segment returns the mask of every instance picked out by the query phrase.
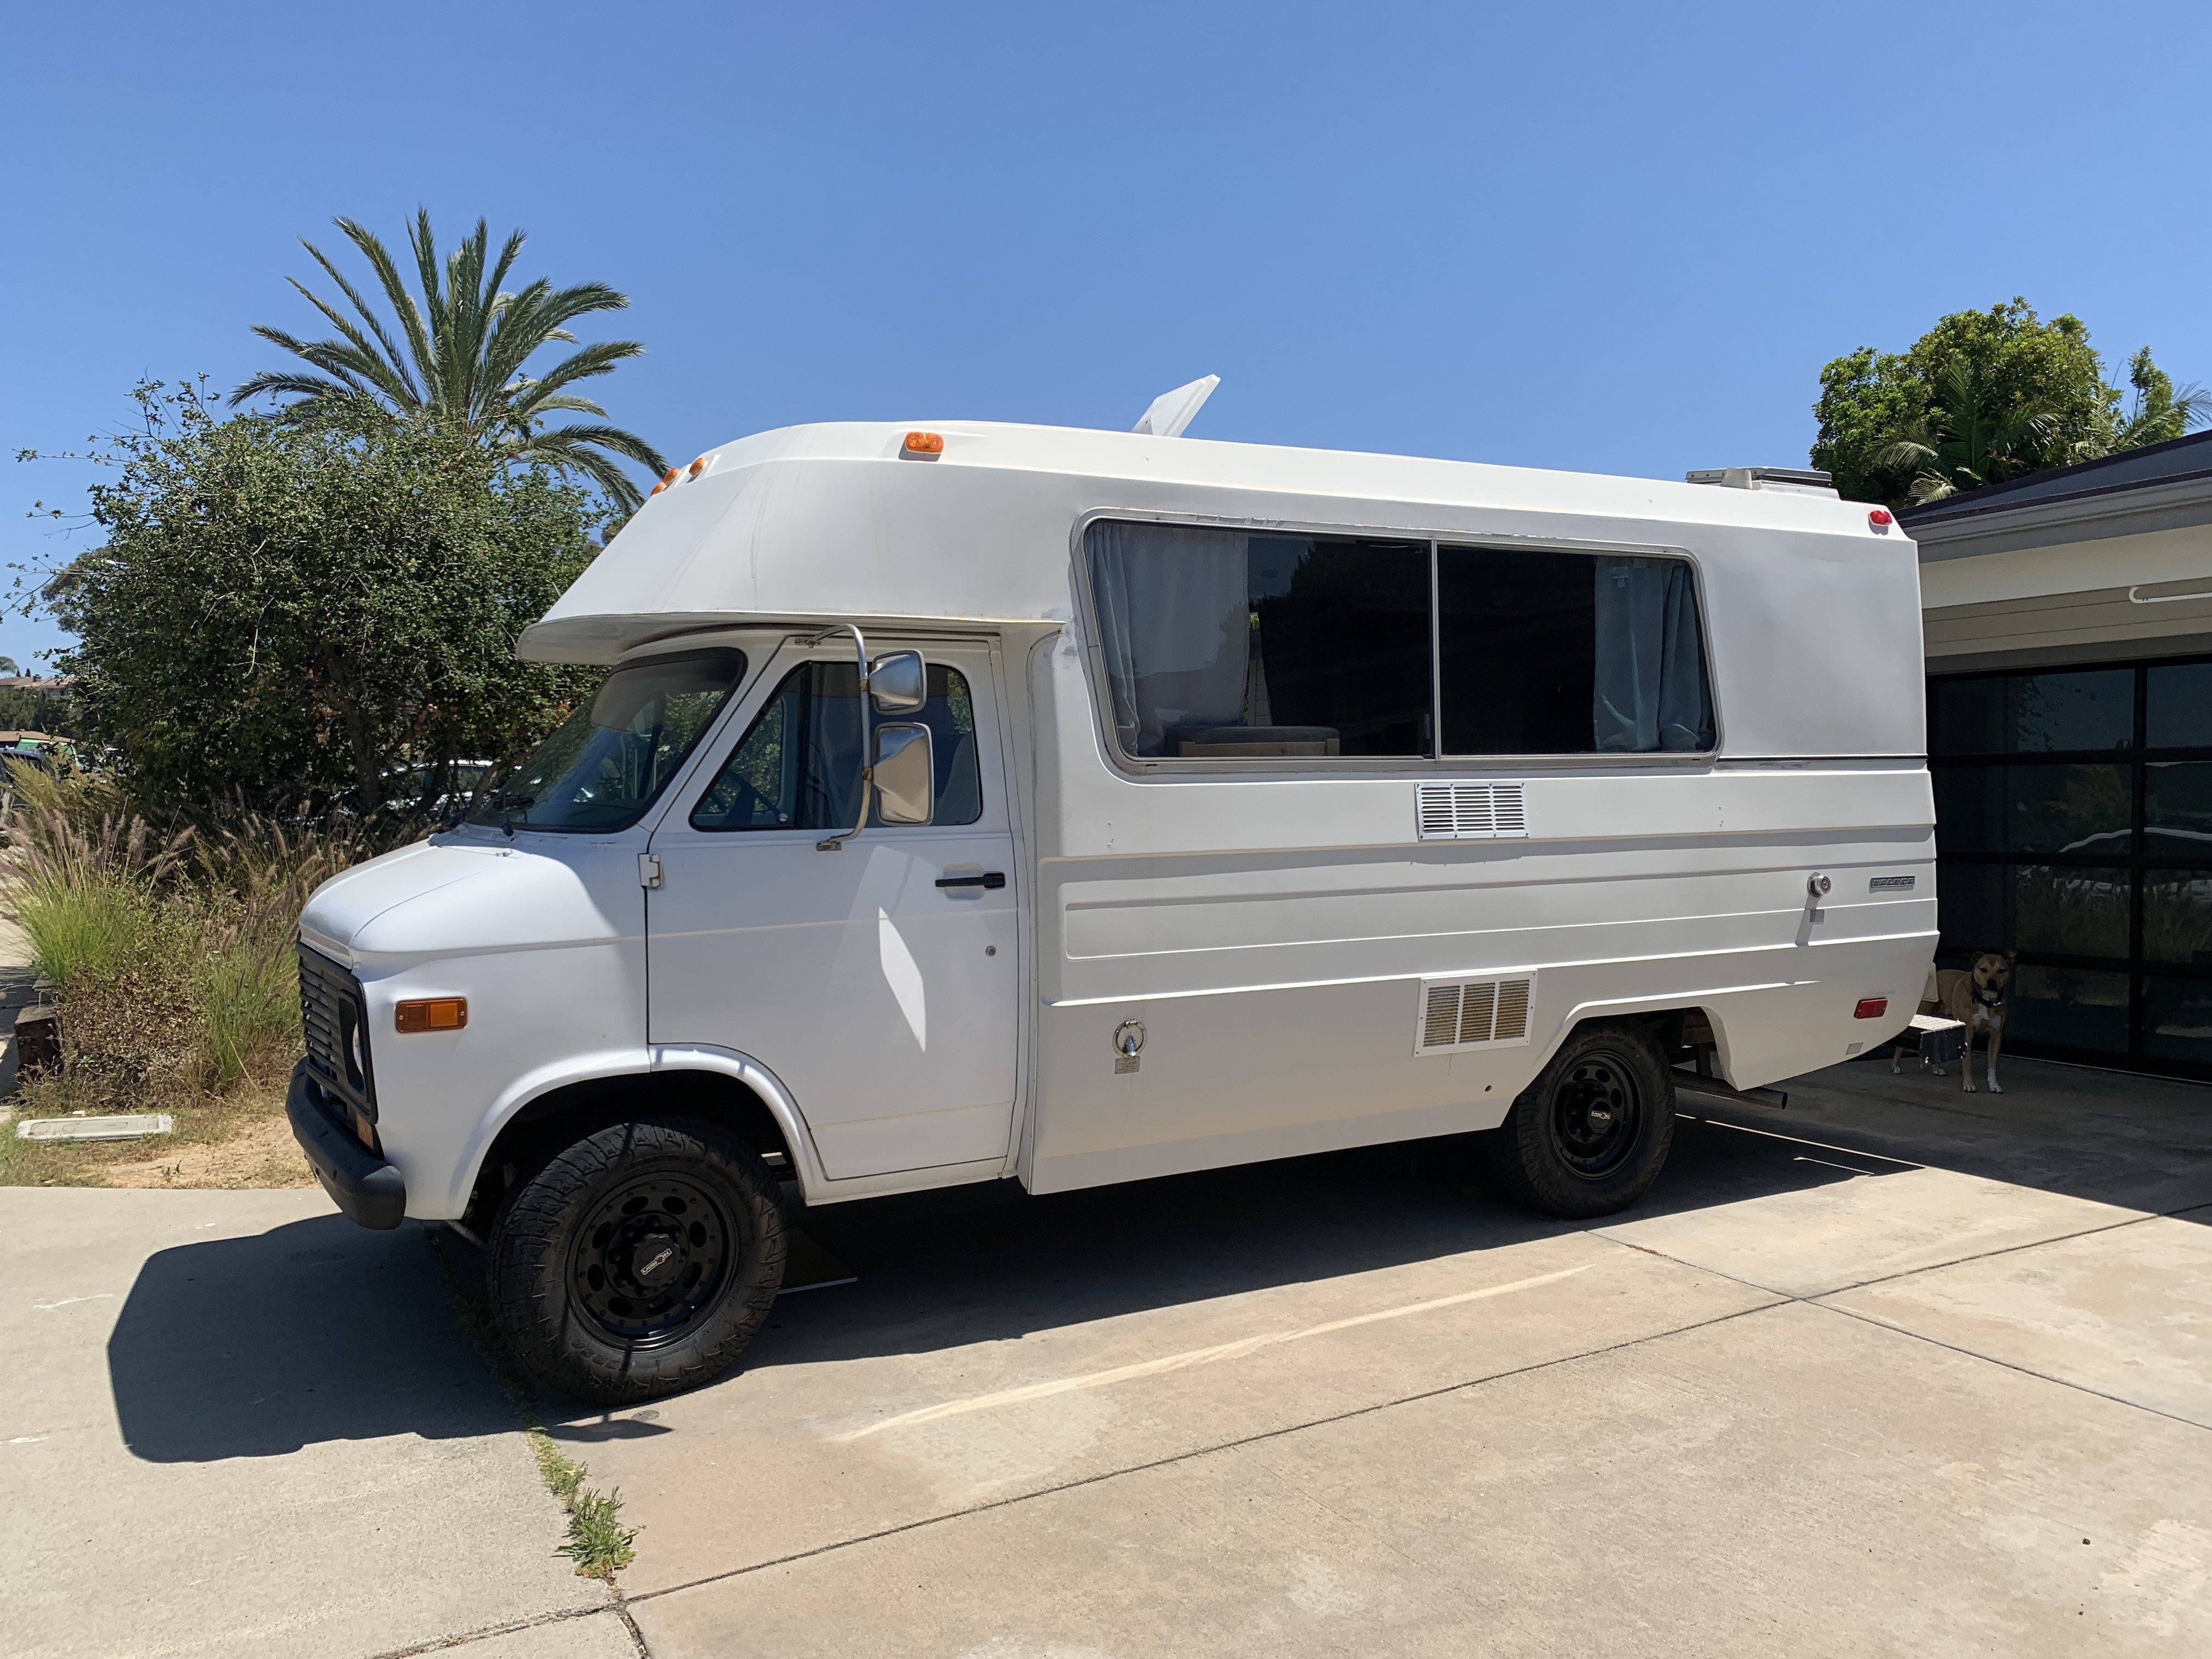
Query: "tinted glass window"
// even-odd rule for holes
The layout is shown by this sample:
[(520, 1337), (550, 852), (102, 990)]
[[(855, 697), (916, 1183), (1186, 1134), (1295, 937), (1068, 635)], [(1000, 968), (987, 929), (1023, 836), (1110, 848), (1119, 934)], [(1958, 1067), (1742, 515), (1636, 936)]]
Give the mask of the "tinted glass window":
[(735, 649), (711, 649), (654, 658), (613, 671), (588, 706), (579, 709), (486, 799), (471, 823), (567, 832), (605, 832), (626, 828), (640, 817), (681, 766), (744, 673), (745, 658)]
[(2145, 768), (2147, 849), (2160, 857), (2212, 862), (2212, 762), (2153, 763)]
[(2021, 963), (2015, 968), (2008, 994), (2007, 1036), (2071, 1048), (2125, 1052), (2127, 1046), (2129, 979), (2123, 974)]
[(1538, 550), (1445, 546), (1439, 549), (1437, 574), (1443, 751), (1451, 755), (1700, 752), (1714, 747), (1715, 729), (1692, 572), (1681, 560), (1587, 556)]
[(1931, 690), (1931, 751), (1941, 755), (2124, 749), (2132, 743), (2134, 671), (2119, 669), (1938, 681)]
[(1143, 757), (1195, 758), (1326, 756), (1417, 757), (1431, 753), (1430, 593), (1426, 543), (1279, 534), (1101, 521), (1087, 532), (1094, 596), (1116, 734), (1125, 754)]
[[(779, 685), (690, 817), (694, 827), (713, 830), (763, 829), (844, 830), (852, 828), (859, 803), (860, 757), (857, 669), (852, 663), (809, 662), (793, 670)], [(980, 761), (973, 705), (968, 682), (957, 670), (933, 663), (927, 667), (928, 702), (919, 714), (878, 718), (878, 723), (923, 723), (932, 731), (935, 796), (933, 825), (973, 824), (981, 817)]]
[(1960, 954), (2008, 948), (2069, 956), (2124, 957), (2127, 954), (2131, 886), (2130, 874), (2125, 868), (1979, 863), (1946, 866), (1938, 883), (1940, 928), (1943, 950)]
[(2212, 968), (2212, 871), (2202, 870), (2146, 872), (2143, 879), (2143, 956), (2151, 961)]
[(2203, 663), (2153, 667), (2147, 672), (2147, 744), (2152, 747), (2212, 747), (2212, 664)]
[(1934, 774), (1939, 851), (1985, 852), (2012, 851), (2087, 854), (2126, 853), (2132, 846), (2132, 781), (2130, 769), (2120, 765), (2060, 764), (2033, 766), (1954, 766), (1937, 769)]
[(2151, 977), (2145, 983), (2146, 1053), (2161, 1058), (2212, 1064), (2212, 982)]

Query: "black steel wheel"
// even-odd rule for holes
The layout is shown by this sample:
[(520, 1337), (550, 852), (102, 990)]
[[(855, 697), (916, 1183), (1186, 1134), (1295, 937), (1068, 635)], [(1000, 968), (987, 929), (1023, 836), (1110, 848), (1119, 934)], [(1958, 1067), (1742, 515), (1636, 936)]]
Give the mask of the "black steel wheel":
[(1502, 1127), (1485, 1138), (1484, 1159), (1493, 1182), (1507, 1197), (1532, 1209), (1565, 1218), (1587, 1218), (1620, 1211), (1640, 1198), (1657, 1177), (1671, 1146), (1674, 1115), (1672, 1077), (1654, 1036), (1640, 1023), (1595, 1022), (1577, 1028), (1515, 1103)]
[(632, 1404), (700, 1385), (729, 1368), (763, 1323), (781, 1282), (786, 1251), (778, 1181), (754, 1149), (722, 1126), (700, 1118), (657, 1117), (612, 1123), (547, 1155), (508, 1194), (488, 1238), (488, 1286), (494, 1313), (510, 1346), (525, 1364), (560, 1390), (599, 1405)]
[(732, 1224), (705, 1183), (678, 1173), (659, 1173), (623, 1182), (600, 1201), (578, 1230), (568, 1254), (571, 1304), (611, 1340), (644, 1349), (682, 1339), (713, 1306), (725, 1286), (732, 1257)]
[(1583, 1052), (1554, 1085), (1547, 1116), (1555, 1147), (1564, 1165), (1578, 1179), (1601, 1182), (1634, 1153), (1643, 1126), (1644, 1107), (1632, 1060), (1617, 1052), (1599, 1047)]

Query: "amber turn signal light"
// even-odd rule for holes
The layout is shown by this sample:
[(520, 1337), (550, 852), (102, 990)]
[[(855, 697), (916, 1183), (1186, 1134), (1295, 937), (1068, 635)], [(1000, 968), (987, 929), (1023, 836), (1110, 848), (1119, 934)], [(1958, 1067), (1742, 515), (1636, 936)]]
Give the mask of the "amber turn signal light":
[(945, 441), (941, 434), (925, 431), (908, 431), (905, 436), (903, 447), (908, 453), (933, 455), (942, 453), (945, 447)]
[(1859, 1019), (1869, 1019), (1882, 1018), (1886, 1014), (1887, 1005), (1887, 998), (1868, 998), (1857, 1001), (1853, 1018)]
[(396, 1030), (402, 1034), (459, 1030), (467, 1024), (467, 1003), (464, 997), (403, 1000), (395, 1006)]

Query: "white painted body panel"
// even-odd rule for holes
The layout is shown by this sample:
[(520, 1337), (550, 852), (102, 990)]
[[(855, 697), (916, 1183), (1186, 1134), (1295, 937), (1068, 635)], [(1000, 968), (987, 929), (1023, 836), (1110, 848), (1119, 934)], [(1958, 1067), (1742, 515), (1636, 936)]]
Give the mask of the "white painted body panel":
[[(643, 896), (635, 866), (641, 835), (589, 838), (477, 830), (414, 845), (343, 872), (319, 888), (302, 913), (301, 940), (350, 969), (363, 986), (384, 1151), (406, 1180), (410, 1214), (448, 1219), (462, 1214), (476, 1170), (499, 1129), (527, 1101), (568, 1082), (649, 1070)], [(459, 1031), (395, 1035), (392, 1006), (403, 999), (459, 994), (469, 999), (470, 1024)]]
[[(1936, 944), (1932, 796), (1924, 762), (1917, 570), (1910, 541), (1870, 532), (1863, 506), (1774, 493), (1114, 434), (946, 423), (940, 462), (897, 459), (901, 427), (812, 427), (742, 441), (646, 507), (521, 645), (528, 656), (602, 662), (730, 629), (751, 659), (746, 684), (644, 823), (605, 838), (465, 830), (347, 873), (315, 896), (302, 934), (359, 974), (368, 994), (382, 1138), (418, 1217), (458, 1216), (500, 1127), (545, 1090), (585, 1077), (692, 1068), (738, 1077), (778, 1116), (810, 1201), (1015, 1175), (1040, 1192), (1496, 1124), (1577, 1019), (1636, 1010), (1702, 1008), (1730, 1083), (1758, 1087), (1891, 1037), (1915, 1006)], [(1721, 738), (1712, 756), (1134, 766), (1108, 756), (1073, 549), (1084, 517), (1109, 511), (1683, 552), (1698, 566)], [(685, 817), (788, 661), (796, 627), (857, 620), (880, 649), (902, 636), (988, 680), (998, 754), (974, 830), (872, 830), (833, 854), (804, 832), (703, 836)], [(1528, 1042), (1425, 1056), (1411, 1043), (1423, 975), (1533, 973)], [(1530, 833), (1513, 842), (1421, 842), (1414, 832), (1416, 786), (1443, 777), (1521, 783)], [(468, 995), (466, 1031), (397, 1037), (387, 1010), (400, 995)], [(954, 902), (933, 880), (952, 864), (1008, 869), (1005, 890)], [(1132, 1018), (1147, 1033), (1138, 1068), (1116, 1069), (1113, 1032)], [(665, 884), (647, 899), (636, 860), (650, 847)], [(1865, 997), (1887, 997), (1893, 1020), (1854, 1020)], [(1912, 877), (1909, 893), (1873, 893), (1875, 876)], [(1816, 910), (1805, 884), (1818, 871), (1833, 884)]]
[[(799, 1100), (823, 1171), (833, 1181), (979, 1163), (1003, 1166), (1012, 1140), (1019, 994), (1016, 888), (938, 890), (940, 876), (1014, 870), (990, 653), (933, 645), (928, 653), (966, 675), (977, 720), (984, 811), (976, 823), (880, 830), (833, 854), (817, 851), (818, 830), (705, 832), (668, 813), (650, 842), (663, 881), (647, 897), (652, 1038), (657, 1045), (704, 1044), (744, 1053), (772, 1070)], [(833, 653), (785, 649), (758, 672), (730, 727), (732, 738), (801, 657)], [(918, 643), (884, 635), (886, 650)]]

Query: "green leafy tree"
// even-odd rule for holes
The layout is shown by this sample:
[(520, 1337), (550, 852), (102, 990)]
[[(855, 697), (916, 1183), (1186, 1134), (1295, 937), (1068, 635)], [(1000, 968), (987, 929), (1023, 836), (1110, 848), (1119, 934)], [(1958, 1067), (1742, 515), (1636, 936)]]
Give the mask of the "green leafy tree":
[(188, 808), (236, 799), (265, 810), (315, 809), (341, 796), (364, 811), (384, 805), (399, 769), (429, 767), (432, 793), (449, 787), (456, 761), (514, 762), (555, 726), (596, 678), (591, 671), (517, 662), (512, 644), (591, 561), (603, 508), (547, 462), (498, 455), (452, 427), (428, 420), (307, 422), (251, 415), (220, 419), (198, 391), (138, 387), (144, 423), (102, 453), (114, 476), (92, 487), (92, 518), (106, 541), (42, 582), (40, 602), (79, 642), (59, 658), (89, 737), (115, 745), (134, 791), (149, 802)]
[(2177, 388), (2172, 379), (2154, 364), (2148, 346), (2141, 349), (2130, 359), (2130, 380), (2136, 398), (2118, 428), (2115, 447), (2126, 449), (2175, 439), (2205, 423), (2212, 415), (2212, 398), (2201, 386), (2191, 384)]
[(2208, 411), (2203, 394), (2192, 386), (2176, 391), (2144, 347), (2130, 362), (2136, 406), (2124, 414), (2122, 391), (2108, 384), (2085, 325), (2069, 313), (2045, 323), (2023, 298), (1989, 308), (1946, 316), (1903, 354), (1886, 354), (1866, 346), (1823, 368), (1813, 463), (1830, 471), (1844, 496), (1903, 506), (2176, 435), (2201, 422)]
[[(628, 307), (628, 297), (599, 283), (556, 289), (541, 278), (509, 293), (504, 287), (526, 241), (524, 232), (511, 232), (495, 261), (484, 221), (441, 264), (427, 209), (409, 229), (421, 300), (410, 292), (397, 261), (375, 234), (349, 218), (333, 222), (366, 259), (397, 322), (391, 327), (334, 262), (310, 242), (301, 244), (337, 286), (353, 315), (292, 278), (292, 284), (338, 333), (334, 338), (307, 342), (274, 326), (258, 325), (253, 331), (321, 372), (269, 371), (252, 376), (231, 395), (233, 406), (264, 395), (292, 398), (283, 409), (288, 419), (354, 427), (430, 416), (474, 438), (504, 459), (544, 463), (588, 479), (625, 514), (635, 510), (643, 497), (617, 458), (626, 459), (655, 474), (665, 471), (665, 459), (641, 436), (608, 423), (605, 408), (571, 389), (644, 352), (636, 341), (598, 342), (580, 348), (536, 377), (524, 372), (527, 361), (549, 344), (577, 343), (565, 325), (590, 313)], [(549, 427), (546, 417), (561, 413), (590, 414), (599, 421)]]

